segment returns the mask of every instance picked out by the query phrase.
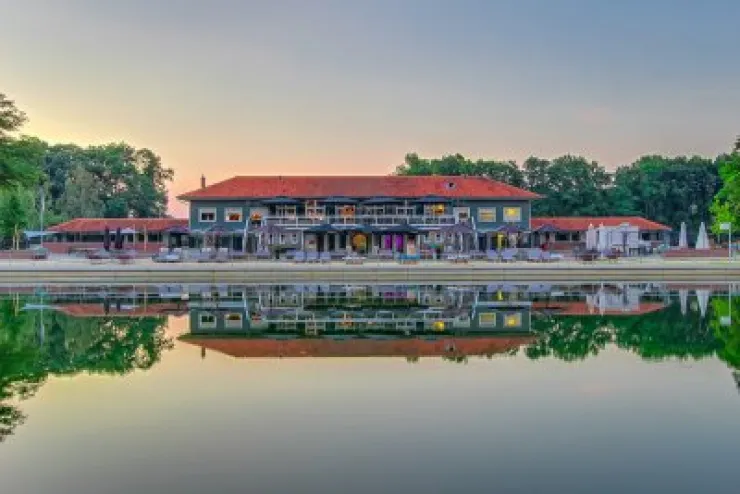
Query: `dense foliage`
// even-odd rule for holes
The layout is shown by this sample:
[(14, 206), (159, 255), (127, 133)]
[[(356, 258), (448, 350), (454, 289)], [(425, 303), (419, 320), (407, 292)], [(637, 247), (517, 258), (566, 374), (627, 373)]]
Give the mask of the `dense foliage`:
[(533, 214), (540, 216), (640, 215), (678, 229), (685, 220), (691, 230), (696, 230), (700, 221), (710, 221), (710, 205), (720, 186), (719, 166), (725, 158), (678, 157), (646, 156), (629, 165), (620, 167), (613, 173), (609, 173), (603, 166), (582, 157), (566, 155), (552, 160), (530, 157), (520, 167), (513, 161), (470, 160), (458, 154), (439, 158), (426, 159), (410, 153), (396, 170), (398, 175), (458, 175), (483, 176), (528, 189), (545, 196), (533, 204)]
[(0, 92), (0, 218), (4, 219), (0, 227), (0, 234), (5, 240), (14, 238), (14, 232), (40, 227), (40, 196), (44, 195), (45, 225), (81, 216), (92, 217), (161, 217), (167, 214), (167, 184), (173, 180), (173, 170), (164, 166), (159, 156), (148, 149), (138, 149), (125, 143), (113, 143), (105, 145), (83, 147), (73, 144), (52, 145), (36, 138), (24, 136), (14, 137), (26, 120), (26, 115)]

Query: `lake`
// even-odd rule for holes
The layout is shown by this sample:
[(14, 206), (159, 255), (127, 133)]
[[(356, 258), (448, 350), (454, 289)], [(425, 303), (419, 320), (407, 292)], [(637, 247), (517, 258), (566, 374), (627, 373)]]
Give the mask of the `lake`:
[(479, 286), (325, 285), (287, 286), (211, 285), (5, 287), (0, 295), (0, 493), (9, 494), (203, 493), (418, 493), (481, 492), (736, 493), (740, 453), (740, 299), (732, 285), (607, 284), (511, 284)]

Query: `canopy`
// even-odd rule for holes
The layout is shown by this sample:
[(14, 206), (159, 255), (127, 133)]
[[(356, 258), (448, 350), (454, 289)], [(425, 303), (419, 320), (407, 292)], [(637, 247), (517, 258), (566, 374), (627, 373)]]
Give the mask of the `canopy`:
[(455, 223), (455, 224), (443, 226), (439, 230), (446, 233), (463, 234), (472, 234), (476, 231), (466, 223)]
[(499, 227), (494, 230), (498, 233), (511, 234), (515, 234), (521, 232), (521, 228), (518, 227), (512, 224), (507, 224)]
[(600, 252), (606, 250), (609, 246), (608, 237), (607, 239), (609, 233), (607, 228), (602, 223), (597, 230), (597, 248)]
[(379, 226), (374, 228), (372, 232), (379, 233), (411, 233), (415, 234), (420, 232), (420, 230), (410, 225), (394, 225), (390, 226)]
[(280, 234), (288, 232), (287, 228), (274, 224), (269, 224), (269, 223), (250, 230), (250, 233), (260, 234), (268, 234), (266, 235), (275, 234)]
[(302, 203), (299, 200), (283, 196), (274, 197), (262, 200), (261, 203), (267, 205), (298, 205)]
[(163, 232), (173, 235), (185, 235), (190, 233), (190, 232), (189, 228), (182, 226), (174, 226), (169, 228), (168, 228)]
[(361, 202), (362, 205), (376, 205), (395, 204), (399, 204), (403, 202), (399, 199), (387, 197), (374, 197)]
[(29, 239), (42, 237), (54, 235), (55, 233), (56, 232), (48, 231), (42, 231), (24, 230), (23, 234), (24, 234), (25, 237)]
[(534, 230), (533, 231), (537, 233), (555, 233), (560, 231), (560, 229), (551, 224), (547, 223), (542, 225)]
[(339, 196), (331, 196), (318, 201), (325, 204), (356, 204), (357, 200), (351, 198)]
[(413, 200), (412, 203), (423, 204), (433, 204), (448, 203), (452, 201), (448, 198), (437, 196), (430, 195), (422, 197)]
[(592, 250), (596, 249), (597, 245), (597, 233), (594, 228), (593, 224), (589, 224), (589, 226), (586, 232), (586, 250)]

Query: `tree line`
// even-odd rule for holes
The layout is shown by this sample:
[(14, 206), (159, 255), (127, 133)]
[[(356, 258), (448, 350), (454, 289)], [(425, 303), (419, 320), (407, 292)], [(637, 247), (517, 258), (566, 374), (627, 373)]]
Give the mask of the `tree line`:
[(691, 230), (696, 231), (700, 222), (729, 221), (729, 217), (740, 219), (740, 179), (735, 180), (740, 170), (740, 137), (733, 152), (713, 158), (696, 156), (690, 157), (643, 156), (631, 164), (618, 167), (614, 172), (608, 172), (603, 165), (580, 156), (565, 155), (551, 160), (532, 156), (519, 165), (515, 161), (471, 160), (460, 154), (449, 155), (438, 158), (423, 158), (413, 153), (406, 155), (404, 162), (394, 170), (396, 175), (454, 175), (483, 176), (541, 194), (543, 198), (533, 202), (533, 216), (641, 216), (667, 225), (677, 230), (682, 222), (686, 222)]
[[(174, 175), (173, 170), (163, 165), (161, 158), (151, 150), (144, 148), (140, 149), (123, 142), (92, 146), (81, 146), (74, 144), (51, 144), (35, 137), (16, 136), (28, 118), (7, 96), (0, 93), (0, 236), (17, 240), (21, 230), (28, 228), (39, 228), (77, 217), (161, 217), (167, 214), (167, 188)], [(43, 203), (45, 225), (40, 224), (40, 211)]]

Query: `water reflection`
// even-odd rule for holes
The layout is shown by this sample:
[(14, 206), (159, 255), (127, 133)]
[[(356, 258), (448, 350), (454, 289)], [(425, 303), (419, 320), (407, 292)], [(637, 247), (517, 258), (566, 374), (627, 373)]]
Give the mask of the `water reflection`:
[(366, 357), (397, 357), (413, 363), (425, 358), (440, 358), (453, 363), (518, 354), (532, 360), (547, 358), (575, 361), (593, 356), (612, 345), (652, 361), (669, 358), (694, 359), (717, 356), (731, 367), (736, 385), (740, 386), (740, 300), (734, 300), (729, 286), (690, 287), (655, 284), (570, 285), (523, 284), (500, 284), (484, 286), (394, 285), (313, 285), (303, 286), (177, 285), (122, 287), (44, 287), (11, 289), (0, 301), (0, 442), (25, 420), (18, 401), (32, 397), (50, 375), (70, 375), (81, 372), (120, 375), (154, 366), (174, 343), (165, 334), (168, 315), (189, 315), (189, 331), (178, 338), (182, 344), (198, 348), (205, 359), (212, 351), (235, 358)]

